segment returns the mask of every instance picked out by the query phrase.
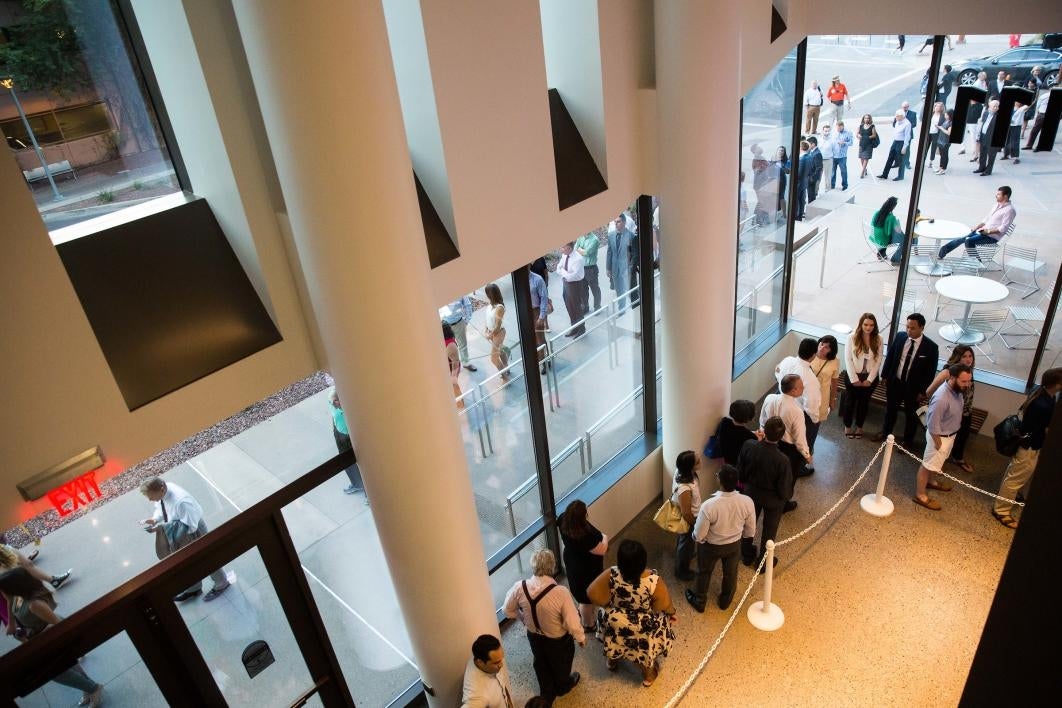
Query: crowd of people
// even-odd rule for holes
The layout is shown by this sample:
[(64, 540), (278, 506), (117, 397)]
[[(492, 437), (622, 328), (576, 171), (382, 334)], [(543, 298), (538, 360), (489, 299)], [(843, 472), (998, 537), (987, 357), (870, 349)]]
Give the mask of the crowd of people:
[[(717, 607), (728, 610), (736, 594), (738, 562), (751, 566), (763, 564), (767, 541), (776, 539), (783, 514), (796, 508), (796, 480), (814, 474), (814, 448), (819, 429), (832, 412), (841, 415), (846, 439), (861, 439), (871, 397), (877, 385), (885, 386), (885, 413), (881, 429), (872, 439), (880, 442), (893, 433), (901, 412), (905, 416), (900, 444), (921, 457), (911, 500), (925, 509), (941, 510), (941, 504), (929, 491), (949, 492), (952, 486), (939, 474), (947, 463), (969, 474), (975, 469), (964, 457), (973, 421), (975, 351), (967, 345), (956, 345), (943, 368), (938, 370), (938, 346), (925, 332), (925, 317), (912, 312), (886, 349), (875, 315), (863, 312), (841, 355), (838, 341), (832, 335), (801, 340), (796, 355), (785, 357), (776, 367), (777, 390), (765, 397), (758, 418), (753, 401), (735, 400), (721, 421), (707, 451), (722, 462), (715, 470), (719, 491), (703, 501), (700, 492), (701, 454), (690, 449), (677, 455), (670, 502), (678, 510), (690, 530), (676, 534), (674, 577), (691, 584), (683, 595), (697, 612), (705, 612), (714, 566), (723, 566)], [(580, 683), (580, 673), (571, 671), (576, 643), (584, 648), (591, 634), (601, 640), (607, 668), (615, 671), (623, 660), (640, 668), (643, 685), (652, 685), (674, 640), (675, 608), (668, 586), (657, 570), (649, 568), (645, 548), (634, 539), (620, 542), (615, 566), (603, 568), (610, 539), (590, 523), (585, 503), (576, 500), (559, 519), (570, 591), (555, 582), (556, 560), (548, 549), (537, 551), (532, 558), (532, 578), (516, 582), (505, 599), (505, 614), (524, 623), (541, 693), (526, 704), (547, 706)], [(1022, 405), (1021, 442), (1005, 472), (991, 514), (1010, 529), (1018, 527), (1013, 500), (1027, 491), (1062, 383), (1062, 367), (1044, 371), (1040, 385)], [(464, 706), (513, 706), (500, 640), (485, 634), (477, 639), (465, 674)], [(923, 449), (916, 437), (921, 425), (925, 429)]]

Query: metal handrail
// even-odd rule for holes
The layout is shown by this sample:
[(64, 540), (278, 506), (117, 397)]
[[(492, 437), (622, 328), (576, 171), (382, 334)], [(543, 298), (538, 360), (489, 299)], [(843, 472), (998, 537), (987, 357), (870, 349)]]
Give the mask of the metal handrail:
[(592, 435), (597, 432), (621, 410), (635, 400), (638, 396), (643, 394), (644, 390), (644, 384), (639, 386), (591, 426), (585, 433), (585, 441), (587, 464), (588, 469), (593, 470), (592, 448), (591, 444)]
[[(509, 519), (511, 532), (515, 538), (517, 531), (513, 505), (534, 488), (538, 482), (538, 475), (534, 474), (525, 481), (506, 497), (507, 514)], [(578, 449), (580, 453), (581, 463), (581, 476), (585, 476), (585, 463), (586, 459), (583, 449), (584, 440), (581, 436), (572, 442), (550, 461), (551, 470), (556, 468)]]

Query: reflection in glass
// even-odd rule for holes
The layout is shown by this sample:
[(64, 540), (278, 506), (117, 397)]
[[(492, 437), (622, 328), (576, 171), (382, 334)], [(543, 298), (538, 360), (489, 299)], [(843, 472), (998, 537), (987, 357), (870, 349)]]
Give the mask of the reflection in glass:
[(0, 92), (0, 127), (27, 181), (49, 231), (118, 210), (127, 205), (180, 190), (165, 141), (162, 136), (119, 10), (113, 0), (83, 0), (76, 2), (6, 3), (12, 12), (4, 29), (6, 42), (0, 44), (0, 66), (4, 67), (3, 88)]
[(793, 104), (795, 100), (796, 52), (795, 48), (785, 57), (743, 98), (743, 118), (740, 154), (738, 248), (735, 324), (735, 354), (739, 353), (761, 333), (780, 320), (786, 221), (789, 211), (787, 186), (792, 175), (794, 166), (791, 154)]

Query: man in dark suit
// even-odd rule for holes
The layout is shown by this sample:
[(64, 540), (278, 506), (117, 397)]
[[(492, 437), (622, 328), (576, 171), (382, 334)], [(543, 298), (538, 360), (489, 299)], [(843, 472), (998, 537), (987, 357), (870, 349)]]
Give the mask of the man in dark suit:
[(1000, 103), (994, 99), (989, 102), (987, 111), (984, 115), (984, 119), (977, 138), (980, 148), (978, 169), (973, 172), (982, 176), (987, 176), (991, 174), (999, 148), (991, 147), (992, 135), (995, 129)]
[(790, 461), (777, 447), (785, 432), (785, 424), (780, 417), (775, 416), (767, 419), (763, 426), (764, 436), (762, 440), (748, 440), (743, 444), (738, 459), (739, 478), (744, 485), (744, 493), (752, 498), (757, 519), (762, 510), (763, 518), (759, 554), (752, 538), (742, 540), (742, 561), (748, 566), (758, 562), (766, 552), (766, 542), (777, 538), (776, 534), (786, 503), (792, 497), (794, 485)]
[(916, 411), (921, 402), (926, 399), (926, 390), (936, 375), (938, 363), (938, 345), (924, 334), (925, 317), (918, 313), (912, 313), (906, 319), (906, 332), (897, 333), (889, 347), (881, 376), (882, 381), (886, 386), (886, 411), (882, 432), (872, 439), (879, 442), (892, 433), (901, 404), (905, 413), (905, 423), (902, 444), (909, 449), (914, 449), (918, 420)]
[(807, 195), (807, 202), (811, 203), (817, 198), (818, 186), (821, 179), (824, 167), (823, 156), (818, 146), (818, 139), (814, 136), (809, 136), (808, 141), (810, 148), (808, 155), (811, 160), (811, 166), (808, 178)]
[(809, 155), (810, 145), (807, 141), (800, 142), (800, 154), (797, 166), (797, 199), (796, 220), (803, 220), (804, 218), (808, 194), (808, 187), (812, 166), (812, 159)]

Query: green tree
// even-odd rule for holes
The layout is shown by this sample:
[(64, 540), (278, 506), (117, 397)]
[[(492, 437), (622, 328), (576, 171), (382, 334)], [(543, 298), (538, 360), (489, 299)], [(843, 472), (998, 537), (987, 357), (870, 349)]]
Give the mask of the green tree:
[(14, 78), (15, 86), (21, 90), (43, 90), (65, 95), (84, 87), (88, 79), (86, 69), (79, 52), (75, 32), (70, 23), (63, 3), (56, 0), (22, 0), (22, 12), (18, 23), (5, 29), (10, 41), (0, 44), (0, 76)]

